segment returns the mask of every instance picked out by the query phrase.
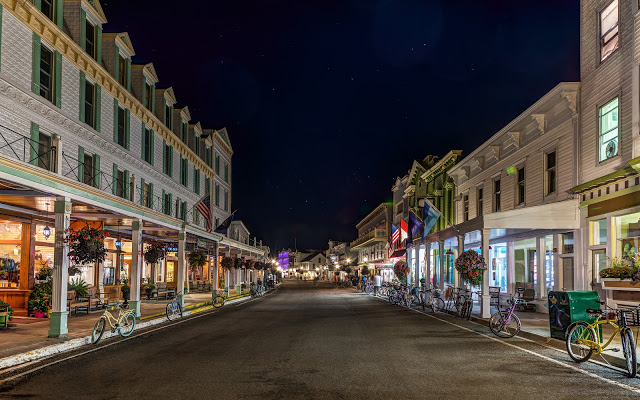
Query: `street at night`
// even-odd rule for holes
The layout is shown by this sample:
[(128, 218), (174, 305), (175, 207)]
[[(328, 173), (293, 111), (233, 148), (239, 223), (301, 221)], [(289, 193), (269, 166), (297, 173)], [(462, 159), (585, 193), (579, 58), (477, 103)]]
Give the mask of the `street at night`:
[(107, 399), (196, 398), (285, 399), (470, 399), (484, 398), (561, 399), (578, 397), (632, 399), (640, 395), (640, 382), (623, 377), (620, 372), (593, 364), (575, 365), (565, 353), (518, 338), (503, 341), (494, 337), (486, 327), (443, 314), (423, 313), (392, 305), (381, 299), (349, 289), (334, 289), (332, 284), (288, 279), (274, 294), (233, 306), (229, 305), (213, 313), (204, 313), (150, 333), (139, 332), (128, 340), (105, 341), (97, 351), (78, 355), (29, 375), (13, 387), (0, 394), (0, 398), (27, 398), (50, 399), (75, 398)]

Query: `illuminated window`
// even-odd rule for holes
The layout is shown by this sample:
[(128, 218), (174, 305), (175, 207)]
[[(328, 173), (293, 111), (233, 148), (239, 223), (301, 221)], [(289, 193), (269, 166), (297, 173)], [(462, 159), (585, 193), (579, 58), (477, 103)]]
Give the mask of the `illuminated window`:
[(601, 162), (618, 155), (618, 125), (619, 118), (618, 99), (617, 97), (599, 109), (599, 161)]
[(602, 62), (613, 53), (618, 48), (619, 38), (619, 19), (618, 0), (614, 0), (600, 13), (600, 38), (601, 60)]

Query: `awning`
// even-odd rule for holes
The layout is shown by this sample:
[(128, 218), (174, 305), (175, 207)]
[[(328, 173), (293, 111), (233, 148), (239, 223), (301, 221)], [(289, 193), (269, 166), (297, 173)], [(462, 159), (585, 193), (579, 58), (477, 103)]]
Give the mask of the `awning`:
[(397, 258), (404, 257), (406, 254), (406, 249), (400, 249), (402, 250), (397, 250), (392, 253), (390, 257), (391, 258)]

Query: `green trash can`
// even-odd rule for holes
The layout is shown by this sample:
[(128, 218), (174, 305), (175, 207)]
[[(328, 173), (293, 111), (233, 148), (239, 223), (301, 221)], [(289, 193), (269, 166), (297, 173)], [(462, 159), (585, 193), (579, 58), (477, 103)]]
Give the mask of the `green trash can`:
[(548, 303), (550, 326), (550, 337), (565, 341), (566, 339), (566, 332), (570, 324), (579, 321), (585, 321), (590, 323), (596, 319), (585, 312), (586, 308), (596, 309), (600, 309), (601, 305), (598, 303), (600, 300), (598, 293), (594, 291), (570, 291), (566, 292), (560, 291), (551, 291), (548, 295)]

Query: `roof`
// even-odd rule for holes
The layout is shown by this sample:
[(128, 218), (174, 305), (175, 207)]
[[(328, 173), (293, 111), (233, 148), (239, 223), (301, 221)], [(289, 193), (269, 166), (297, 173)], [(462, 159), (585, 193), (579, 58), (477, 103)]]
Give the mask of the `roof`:
[(103, 32), (103, 38), (109, 38), (113, 37), (115, 41), (119, 41), (126, 52), (130, 53), (131, 57), (135, 56), (135, 52), (131, 41), (129, 36), (127, 32)]
[(299, 262), (311, 262), (315, 257), (320, 256), (324, 256), (322, 252), (317, 252), (319, 253), (315, 253), (311, 254)]

